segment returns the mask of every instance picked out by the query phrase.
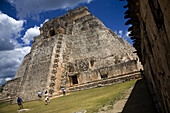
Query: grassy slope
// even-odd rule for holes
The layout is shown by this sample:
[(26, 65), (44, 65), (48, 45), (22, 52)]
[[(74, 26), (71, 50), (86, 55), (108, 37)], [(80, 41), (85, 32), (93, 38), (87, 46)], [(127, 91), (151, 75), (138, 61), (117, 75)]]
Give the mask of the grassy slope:
[[(136, 81), (129, 81), (127, 82), (104, 87), (96, 88), (82, 91), (74, 92), (73, 91), (70, 95), (59, 97), (60, 98), (51, 99), (51, 103), (49, 105), (45, 105), (45, 102), (43, 101), (38, 101), (28, 102), (23, 104), (25, 109), (31, 109), (30, 113), (70, 113), (82, 110), (87, 110), (87, 113), (93, 113), (97, 111), (100, 108), (107, 104), (113, 105), (115, 101), (116, 100), (120, 99), (124, 92), (135, 84)], [(6, 103), (4, 104), (0, 104), (0, 113), (16, 113), (18, 107), (15, 103), (15, 105), (10, 105)]]

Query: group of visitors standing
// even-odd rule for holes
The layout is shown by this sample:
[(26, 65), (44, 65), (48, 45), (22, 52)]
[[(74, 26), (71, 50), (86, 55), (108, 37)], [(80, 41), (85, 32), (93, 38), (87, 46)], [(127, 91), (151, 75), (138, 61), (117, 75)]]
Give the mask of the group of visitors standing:
[[(47, 106), (49, 102), (50, 104), (49, 95), (47, 91), (46, 90), (44, 97), (45, 95), (45, 100)], [(40, 90), (38, 93), (39, 100), (43, 101), (42, 100), (42, 94)]]
[[(22, 106), (23, 100), (22, 101), (21, 97), (18, 97), (17, 101), (19, 108), (19, 109), (23, 109), (23, 104)], [(47, 91), (46, 90), (44, 97), (45, 95), (45, 101), (47, 106), (50, 102), (49, 95)], [(38, 91), (38, 96), (40, 101), (42, 101), (42, 92), (40, 91)], [(63, 96), (67, 94), (66, 93), (65, 88), (62, 88)]]

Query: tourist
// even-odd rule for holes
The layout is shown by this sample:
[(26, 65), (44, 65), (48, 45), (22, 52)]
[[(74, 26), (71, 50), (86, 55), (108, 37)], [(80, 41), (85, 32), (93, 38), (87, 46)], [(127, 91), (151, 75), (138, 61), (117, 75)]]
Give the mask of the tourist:
[(46, 90), (45, 95), (45, 101), (47, 106), (49, 104), (47, 103), (51, 103), (50, 102), (49, 96)]
[(144, 78), (144, 74), (142, 69), (140, 69), (141, 77), (142, 78)]
[(47, 91), (44, 93), (47, 94)]
[(38, 96), (41, 101), (42, 95), (41, 91), (38, 91)]
[(23, 109), (23, 104), (22, 106), (23, 101), (19, 96), (17, 100), (17, 101), (19, 108), (19, 109)]
[(63, 97), (65, 94), (65, 88), (62, 88), (63, 93)]

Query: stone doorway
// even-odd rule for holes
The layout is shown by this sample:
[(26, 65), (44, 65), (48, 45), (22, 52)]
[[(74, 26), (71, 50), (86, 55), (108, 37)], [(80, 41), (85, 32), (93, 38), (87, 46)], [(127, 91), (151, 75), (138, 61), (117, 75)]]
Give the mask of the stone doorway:
[(100, 78), (108, 78), (108, 74), (104, 74), (100, 76), (102, 77)]
[(72, 77), (72, 84), (75, 85), (73, 84), (78, 84), (78, 82), (77, 75), (73, 76)]

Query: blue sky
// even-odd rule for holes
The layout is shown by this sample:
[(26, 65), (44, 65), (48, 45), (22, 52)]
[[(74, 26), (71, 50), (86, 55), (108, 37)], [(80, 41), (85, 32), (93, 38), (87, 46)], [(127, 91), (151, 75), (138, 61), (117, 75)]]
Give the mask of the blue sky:
[(101, 20), (105, 25), (107, 27), (111, 29), (120, 36), (126, 40), (130, 43), (132, 43), (128, 36), (129, 32), (127, 30), (129, 26), (125, 26), (124, 24), (126, 21), (124, 18), (124, 12), (128, 9), (124, 9), (123, 6), (126, 5), (126, 1), (121, 2), (118, 0), (0, 0), (0, 85), (4, 84), (8, 80), (13, 78), (21, 63), (25, 55), (29, 53), (31, 48), (31, 44), (33, 40), (33, 37), (39, 35), (39, 29), (45, 21), (47, 21), (52, 18), (60, 16), (66, 13), (67, 11), (80, 6), (84, 6), (88, 7), (89, 11)]

